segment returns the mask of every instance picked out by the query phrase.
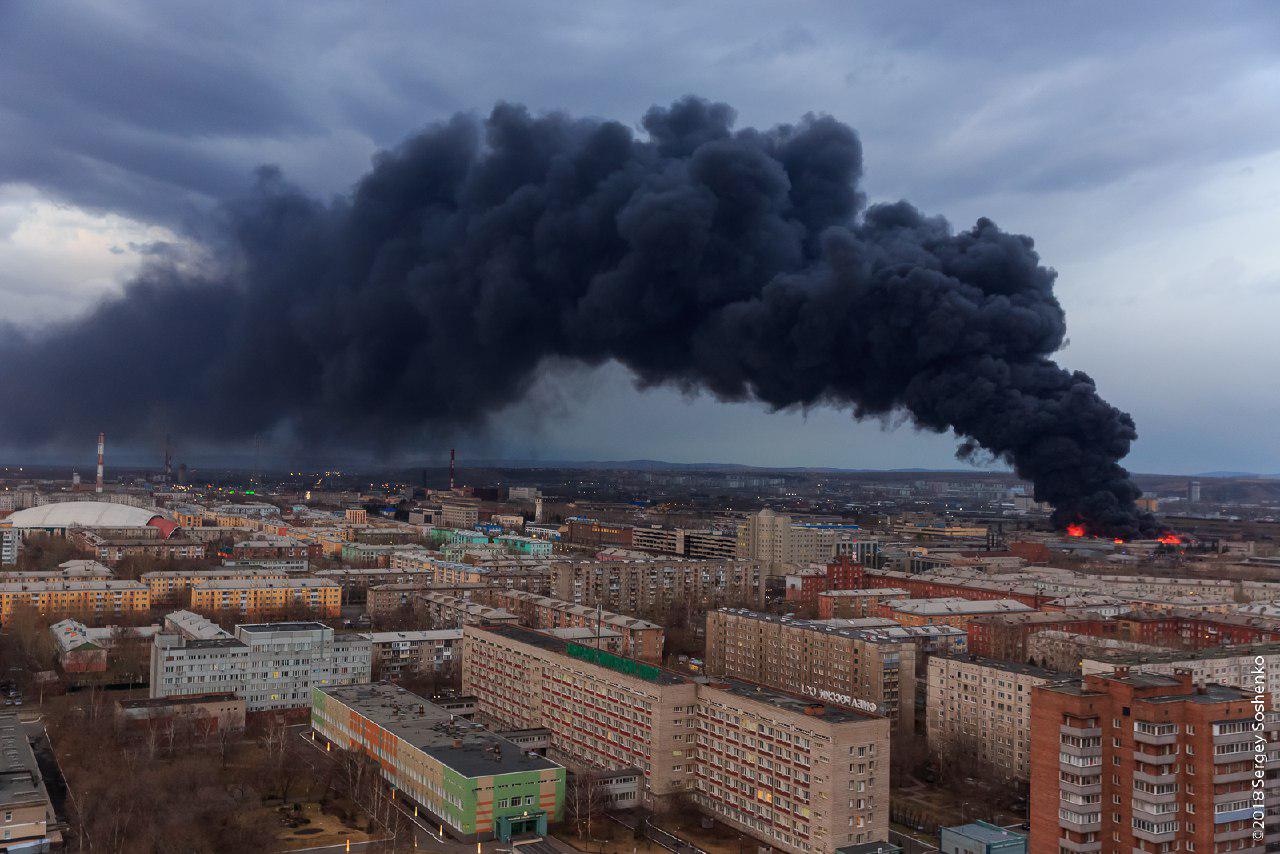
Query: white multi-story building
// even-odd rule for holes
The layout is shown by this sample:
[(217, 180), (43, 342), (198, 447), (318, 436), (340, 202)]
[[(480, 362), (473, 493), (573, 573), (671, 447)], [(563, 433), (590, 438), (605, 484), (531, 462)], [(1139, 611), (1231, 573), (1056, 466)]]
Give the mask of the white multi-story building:
[(336, 634), (332, 628), (318, 622), (294, 622), (237, 625), (232, 635), (201, 616), (181, 610), (169, 615), (152, 644), (150, 694), (153, 698), (230, 691), (245, 700), (247, 711), (280, 710), (309, 706), (312, 688), (370, 682), (371, 675), (372, 645), (368, 637), (355, 634)]
[(16, 564), (21, 542), (20, 532), (14, 529), (0, 529), (0, 565), (11, 565)]

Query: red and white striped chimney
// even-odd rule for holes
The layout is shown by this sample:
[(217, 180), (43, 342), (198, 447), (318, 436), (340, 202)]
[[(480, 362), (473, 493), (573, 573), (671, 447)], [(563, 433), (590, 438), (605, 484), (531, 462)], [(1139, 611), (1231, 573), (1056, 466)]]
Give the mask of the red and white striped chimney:
[(103, 493), (104, 471), (104, 463), (105, 433), (100, 433), (98, 437), (97, 454), (97, 465), (95, 493)]

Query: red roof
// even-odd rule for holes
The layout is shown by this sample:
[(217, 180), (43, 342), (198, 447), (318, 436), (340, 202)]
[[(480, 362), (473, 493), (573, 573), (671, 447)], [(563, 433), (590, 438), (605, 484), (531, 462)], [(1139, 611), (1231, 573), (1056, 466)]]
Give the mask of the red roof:
[(147, 524), (160, 530), (160, 539), (169, 539), (180, 527), (178, 523), (159, 516), (154, 516)]

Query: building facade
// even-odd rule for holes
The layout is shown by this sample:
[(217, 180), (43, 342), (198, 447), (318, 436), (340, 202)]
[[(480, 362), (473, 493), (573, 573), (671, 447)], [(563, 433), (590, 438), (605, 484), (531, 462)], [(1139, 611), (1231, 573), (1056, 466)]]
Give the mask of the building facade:
[(555, 561), (551, 565), (551, 595), (558, 599), (592, 607), (599, 606), (617, 612), (636, 615), (659, 614), (674, 608), (705, 608), (762, 601), (763, 590), (760, 564), (752, 561), (707, 561), (679, 559)]
[(663, 627), (645, 620), (522, 591), (506, 590), (477, 591), (476, 596), (492, 606), (504, 609), (517, 615), (521, 624), (533, 629), (546, 630), (577, 628), (616, 633), (620, 638), (619, 652), (627, 657), (653, 662), (662, 662), (665, 633)]
[(383, 778), (394, 787), (396, 795), (421, 807), (456, 839), (509, 841), (513, 836), (547, 833), (547, 826), (563, 816), (565, 793), (565, 768), (522, 747), (394, 685), (378, 684), (314, 689), (311, 705), (312, 730), (319, 738), (342, 749), (362, 753), (375, 758)]
[(407, 673), (422, 671), (441, 671), (462, 663), (460, 651), (462, 639), (461, 628), (432, 630), (382, 632), (366, 633), (362, 635), (370, 641), (372, 654), (372, 679), (395, 679)]
[(7, 624), (15, 610), (29, 608), (44, 616), (61, 618), (74, 617), (102, 621), (147, 612), (151, 606), (149, 589), (139, 582), (107, 579), (80, 581), (58, 581), (23, 583), (0, 583), (0, 625)]
[(853, 525), (813, 523), (798, 523), (789, 515), (777, 513), (767, 508), (751, 516), (737, 529), (737, 557), (761, 562), (773, 570), (781, 566), (791, 564), (826, 564), (838, 555), (851, 555), (860, 529)]
[(825, 623), (737, 609), (708, 611), (706, 623), (706, 669), (711, 676), (726, 676), (817, 699), (823, 702), (881, 713), (890, 718), (894, 727), (910, 733), (914, 728), (916, 688), (916, 645), (878, 629), (841, 628)]
[(56, 814), (25, 728), (15, 712), (0, 713), (0, 809), (3, 821), (0, 825), (0, 850), (19, 852), (41, 852), (60, 846), (63, 840)]
[(933, 655), (927, 662), (926, 707), (926, 737), (931, 752), (943, 761), (984, 763), (1003, 779), (1030, 780), (1030, 755), (1031, 697), (1033, 688), (1059, 677), (1056, 673), (1031, 666), (960, 655)]
[(257, 578), (209, 580), (189, 588), (191, 609), (203, 612), (231, 611), (246, 617), (301, 608), (322, 617), (338, 617), (341, 611), (341, 586), (331, 581), (306, 577), (277, 579)]
[(312, 687), (364, 683), (371, 679), (372, 645), (368, 638), (353, 634), (340, 634), (320, 623), (299, 622), (237, 625), (233, 634), (191, 612), (177, 612), (166, 617), (164, 628), (153, 640), (150, 668), (150, 696), (154, 698), (230, 692), (245, 700), (248, 712), (302, 708), (310, 704)]
[(575, 767), (640, 770), (645, 780), (641, 798), (646, 806), (662, 808), (669, 796), (685, 793), (724, 822), (785, 853), (832, 852), (845, 845), (887, 838), (889, 720), (731, 679), (698, 682), (673, 672), (517, 626), (465, 628), (463, 688), (476, 697), (478, 714), (505, 727), (550, 729), (552, 755)]
[(1121, 672), (1041, 685), (1032, 690), (1031, 854), (1166, 852), (1243, 852), (1259, 854), (1280, 844), (1280, 713), (1254, 701), (1255, 694), (1223, 686), (1195, 687), (1188, 673), (1172, 676)]

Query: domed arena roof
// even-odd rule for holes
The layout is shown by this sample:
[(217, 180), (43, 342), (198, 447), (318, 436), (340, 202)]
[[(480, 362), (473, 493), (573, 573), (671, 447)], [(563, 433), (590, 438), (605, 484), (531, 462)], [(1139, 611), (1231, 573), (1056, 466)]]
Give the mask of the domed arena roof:
[(5, 519), (14, 529), (56, 529), (74, 527), (143, 527), (162, 515), (156, 510), (108, 502), (86, 501), (70, 501), (43, 505), (14, 512)]

